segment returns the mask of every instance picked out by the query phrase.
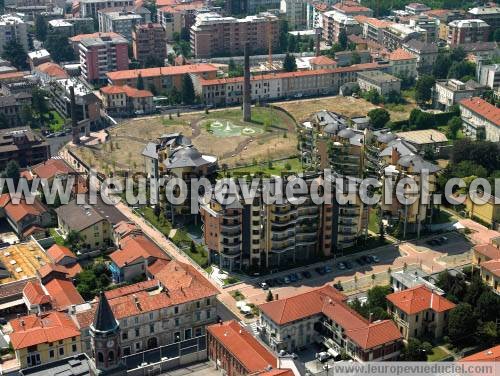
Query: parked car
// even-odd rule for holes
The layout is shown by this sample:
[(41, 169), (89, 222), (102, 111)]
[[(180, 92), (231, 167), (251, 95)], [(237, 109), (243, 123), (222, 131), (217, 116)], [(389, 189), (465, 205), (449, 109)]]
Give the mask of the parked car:
[(331, 273), (333, 270), (331, 266), (325, 266), (324, 269), (325, 273)]
[(331, 358), (331, 355), (327, 352), (326, 352), (315, 353), (317, 354), (315, 356), (317, 360), (321, 362), (325, 362)]
[(261, 282), (260, 286), (263, 290), (267, 290), (269, 289), (269, 285), (265, 282)]
[(361, 266), (365, 265), (365, 263), (362, 258), (358, 258), (355, 260), (357, 264)]
[(449, 239), (445, 236), (441, 236), (439, 239), (444, 243), (446, 243)]
[(372, 261), (370, 257), (366, 255), (365, 255), (361, 257), (363, 261), (367, 264), (370, 264)]
[(291, 273), (293, 274), (288, 275), (287, 277), (289, 278), (290, 282), (292, 282), (293, 283), (298, 281), (298, 279), (295, 274)]
[(346, 269), (346, 265), (342, 262), (338, 262), (337, 264), (337, 268), (340, 270), (344, 270)]
[(285, 276), (283, 280), (284, 282), (284, 284), (289, 284), (291, 281), (289, 277), (290, 276)]
[(380, 261), (379, 257), (375, 255), (371, 255), (371, 258), (374, 263), (376, 263), (380, 262)]
[(306, 270), (307, 271), (303, 271), (302, 274), (304, 278), (309, 279), (313, 276), (312, 275), (311, 272)]
[(354, 267), (353, 266), (351, 262), (349, 261), (344, 261), (344, 263), (347, 269), (350, 270)]
[(316, 267), (315, 270), (319, 275), (324, 275), (326, 273), (324, 268), (322, 267)]
[(265, 282), (269, 287), (273, 287), (275, 284), (275, 280), (273, 279), (269, 279), (265, 280)]

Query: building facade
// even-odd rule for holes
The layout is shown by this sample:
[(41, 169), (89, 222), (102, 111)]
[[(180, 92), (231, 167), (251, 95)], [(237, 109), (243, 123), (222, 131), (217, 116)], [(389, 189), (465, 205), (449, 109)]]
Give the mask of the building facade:
[(134, 58), (142, 64), (146, 63), (148, 59), (154, 59), (154, 61), (163, 62), (167, 55), (167, 39), (164, 27), (160, 24), (147, 23), (149, 24), (137, 25), (132, 32), (132, 40), (133, 54)]
[(3, 54), (4, 48), (5, 45), (12, 41), (16, 41), (23, 47), (24, 51), (28, 51), (28, 39), (27, 24), (23, 20), (23, 19), (15, 15), (8, 14), (4, 14), (0, 16), (0, 54)]
[(482, 140), (480, 139), (496, 142), (500, 141), (500, 109), (477, 97), (466, 99), (464, 99), (459, 102), (461, 116), (464, 126), (464, 130), (465, 134), (473, 139)]
[(479, 19), (470, 19), (468, 20), (456, 20), (449, 23), (448, 27), (447, 44), (453, 47), (466, 43), (484, 42), (488, 41), (490, 30), (490, 26), (485, 22)]
[(114, 32), (126, 38), (130, 44), (132, 41), (132, 35), (134, 28), (138, 25), (146, 24), (151, 22), (151, 12), (147, 9), (143, 7), (126, 7), (122, 8), (105, 8), (98, 11), (99, 32)]

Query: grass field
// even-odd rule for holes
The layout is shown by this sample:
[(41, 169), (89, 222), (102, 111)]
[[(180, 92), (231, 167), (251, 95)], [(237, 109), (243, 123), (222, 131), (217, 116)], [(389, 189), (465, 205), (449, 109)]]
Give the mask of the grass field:
[[(322, 110), (327, 110), (339, 113), (348, 117), (359, 116), (365, 116), (371, 110), (379, 107), (361, 98), (336, 96), (327, 98), (311, 99), (299, 101), (292, 101), (276, 103), (276, 105), (286, 110), (299, 122), (307, 120), (312, 113)], [(404, 105), (390, 106), (387, 108), (391, 116), (391, 120), (403, 120), (408, 119), (411, 110), (416, 107), (415, 102), (410, 102)]]
[(261, 173), (266, 176), (275, 175), (280, 175), (281, 173), (302, 172), (303, 170), (302, 165), (298, 158), (287, 159), (278, 161), (274, 161), (270, 164), (267, 162), (263, 162), (259, 164), (231, 169), (227, 171), (230, 174), (252, 174)]
[(434, 362), (439, 361), (443, 359), (448, 357), (449, 355), (446, 351), (439, 346), (437, 346), (432, 349), (432, 354), (427, 356), (427, 361), (430, 362)]
[[(252, 111), (252, 122), (244, 123), (241, 119), (241, 110), (237, 109), (221, 110), (214, 110), (208, 114), (202, 113), (196, 113), (184, 114), (179, 117), (158, 116), (129, 120), (109, 130), (109, 141), (92, 148), (79, 148), (75, 150), (81, 158), (103, 173), (122, 170), (143, 171), (143, 158), (141, 153), (147, 142), (154, 140), (162, 134), (179, 132), (190, 138), (195, 146), (202, 154), (214, 155), (218, 157), (220, 165), (226, 165), (231, 168), (274, 159), (286, 158), (297, 153), (297, 139), (295, 125), (295, 121), (282, 111), (270, 108), (254, 107)], [(211, 126), (216, 122), (220, 124), (216, 134)], [(248, 134), (240, 131), (244, 129), (249, 130)]]

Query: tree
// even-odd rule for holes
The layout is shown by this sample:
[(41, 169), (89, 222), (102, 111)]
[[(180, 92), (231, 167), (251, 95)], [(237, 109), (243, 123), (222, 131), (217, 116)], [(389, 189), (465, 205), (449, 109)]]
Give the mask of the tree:
[(449, 120), (447, 124), (448, 128), (446, 134), (446, 136), (450, 139), (455, 140), (457, 137), (458, 132), (462, 127), (462, 121), (460, 117), (456, 116), (455, 116)]
[(193, 104), (195, 99), (195, 95), (193, 83), (190, 76), (186, 73), (183, 77), (181, 93), (182, 98), (182, 102), (189, 105)]
[(16, 183), (19, 181), (20, 177), (20, 167), (16, 160), (12, 160), (8, 162), (2, 175), (7, 179), (11, 179)]
[(476, 331), (477, 325), (477, 319), (474, 314), (472, 306), (467, 303), (461, 303), (456, 306), (449, 314), (448, 329), (448, 333), (451, 343), (457, 347), (461, 347), (471, 343), (473, 335)]
[(266, 297), (266, 301), (269, 302), (274, 300), (274, 297), (271, 291), (272, 290), (269, 290)]
[(370, 119), (370, 123), (373, 129), (380, 129), (384, 127), (390, 119), (390, 115), (388, 111), (379, 107), (368, 112), (368, 116)]
[(475, 306), (475, 312), (480, 319), (484, 322), (489, 321), (495, 321), (500, 318), (500, 297), (493, 292), (488, 289), (482, 293), (477, 300)]
[[(386, 296), (392, 292), (390, 286), (376, 286), (368, 290), (367, 297), (367, 304), (371, 307), (379, 307), (386, 311), (387, 305)], [(374, 275), (376, 274), (371, 274)]]
[(496, 322), (489, 321), (479, 325), (476, 336), (480, 341), (483, 346), (488, 347), (494, 346), (497, 342), (499, 338), (499, 334), (497, 328)]
[(365, 93), (364, 98), (373, 104), (377, 104), (376, 105), (382, 102), (382, 98), (380, 94), (376, 89), (373, 88), (371, 89)]
[(284, 71), (288, 72), (292, 72), (297, 70), (297, 66), (295, 57), (294, 56), (287, 53), (284, 59), (283, 63), (283, 67)]
[(159, 204), (156, 204), (154, 207), (154, 214), (157, 219), (159, 219), (161, 213), (161, 209)]
[(338, 38), (338, 42), (342, 50), (346, 50), (348, 46), (348, 41), (347, 34), (344, 28), (342, 28), (339, 33)]
[(459, 62), (453, 62), (449, 70), (447, 78), (453, 78), (463, 80), (468, 76), (470, 76), (474, 77), (476, 69), (476, 68), (475, 64), (467, 61), (461, 61)]
[(139, 73), (137, 80), (137, 89), (142, 90), (144, 90), (145, 86), (144, 85), (144, 80), (141, 74)]
[(466, 53), (464, 49), (460, 46), (457, 47), (451, 50), (450, 55), (450, 59), (454, 62), (460, 62), (464, 60), (466, 56)]
[(81, 246), (81, 240), (82, 240), (79, 232), (72, 230), (70, 230), (66, 237), (64, 244), (64, 245), (73, 250), (78, 250)]
[(168, 94), (169, 102), (171, 104), (177, 104), (181, 103), (182, 99), (181, 93), (179, 92), (175, 86), (174, 87), (173, 85)]
[(404, 350), (403, 355), (405, 361), (427, 361), (427, 349), (419, 339), (413, 338), (409, 338), (408, 342)]
[(432, 70), (432, 75), (437, 79), (442, 79), (447, 78), (448, 74), (448, 72), (452, 63), (451, 59), (448, 53), (440, 53), (437, 57)]
[(28, 66), (27, 59), (28, 57), (26, 52), (21, 44), (17, 42), (18, 41), (14, 39), (7, 42), (4, 46), (4, 50), (2, 54), (2, 58), (9, 61), (17, 68), (21, 70), (26, 69)]
[(423, 75), (416, 81), (415, 92), (415, 99), (417, 103), (422, 104), (428, 101), (432, 98), (432, 89), (435, 83), (434, 77), (427, 75)]
[(69, 43), (68, 38), (63, 34), (57, 34), (51, 33), (47, 38), (44, 46), (51, 55), (55, 62), (70, 61), (75, 60), (75, 55), (73, 49)]
[(164, 63), (163, 59), (153, 55), (148, 55), (144, 63), (144, 67), (147, 68), (160, 67), (164, 65)]
[(38, 40), (42, 42), (46, 40), (47, 34), (47, 24), (43, 16), (39, 15), (38, 15), (35, 20), (35, 35)]
[(288, 51), (288, 43), (289, 38), (288, 30), (289, 32), (288, 21), (284, 19), (279, 21), (279, 44), (281, 52), (285, 52)]

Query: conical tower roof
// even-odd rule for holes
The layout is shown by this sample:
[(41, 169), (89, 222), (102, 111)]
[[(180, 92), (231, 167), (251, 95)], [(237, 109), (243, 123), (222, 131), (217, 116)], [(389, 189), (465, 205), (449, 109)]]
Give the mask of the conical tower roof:
[(93, 328), (97, 331), (105, 332), (112, 331), (116, 329), (118, 325), (108, 301), (103, 291), (101, 291), (99, 298), (99, 302), (95, 314), (93, 324)]

